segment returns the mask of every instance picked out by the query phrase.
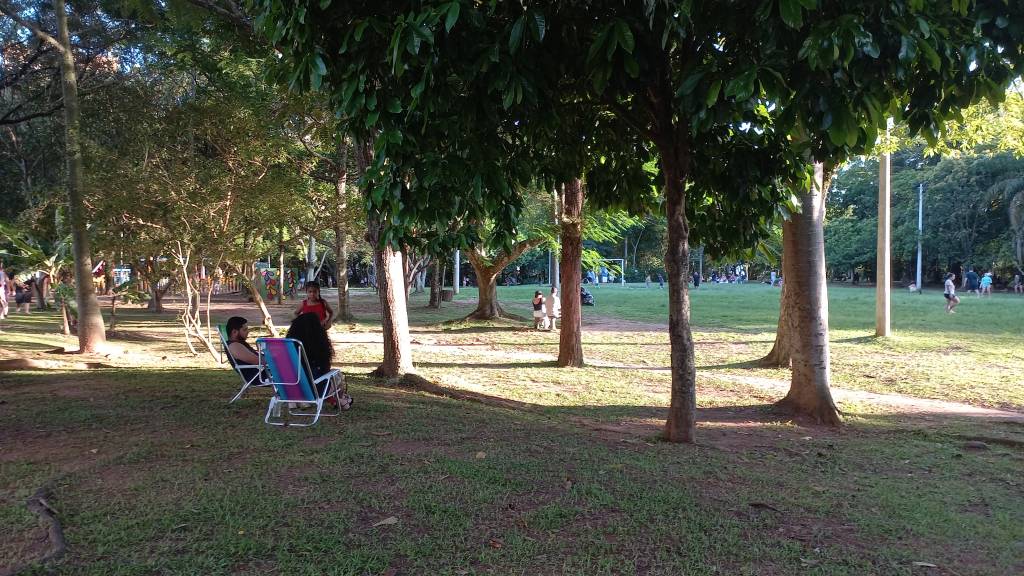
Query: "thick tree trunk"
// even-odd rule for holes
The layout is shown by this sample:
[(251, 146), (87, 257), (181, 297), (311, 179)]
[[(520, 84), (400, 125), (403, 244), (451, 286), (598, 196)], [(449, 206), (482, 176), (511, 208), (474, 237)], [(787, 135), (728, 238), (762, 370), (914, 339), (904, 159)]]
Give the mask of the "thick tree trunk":
[[(689, 270), (688, 222), (685, 211), (686, 202), (685, 185), (688, 158), (685, 151), (675, 138), (673, 130), (673, 136), (665, 136), (659, 146), (666, 185), (668, 236), (665, 259), (669, 296), (669, 335), (671, 351), (671, 396), (668, 418), (666, 424), (666, 440), (673, 442), (695, 442), (696, 396), (695, 392), (696, 370), (694, 350), (690, 322), (690, 306), (688, 290)], [(663, 111), (662, 126), (671, 126), (670, 114)]]
[(390, 246), (374, 249), (377, 271), (378, 291), (381, 307), (384, 350), (383, 362), (372, 374), (381, 377), (396, 378), (413, 371), (411, 344), (408, 326), (406, 292), (404, 279), (402, 254), (393, 250)]
[[(385, 223), (381, 222), (379, 214), (371, 213), (369, 218), (366, 238), (374, 252), (374, 262), (376, 270), (376, 284), (381, 307), (384, 355), (382, 364), (370, 374), (381, 377), (396, 378), (414, 370), (408, 321), (404, 271), (402, 254), (394, 251), (390, 245), (380, 246), (380, 234)], [(361, 177), (373, 159), (373, 142), (362, 142), (357, 144), (356, 162)], [(369, 202), (367, 191), (363, 190), (364, 198)]]
[(497, 295), (497, 274), (491, 272), (490, 268), (478, 268), (474, 262), (473, 266), (478, 282), (478, 303), (476, 308), (467, 318), (478, 320), (489, 320), (499, 318), (506, 315), (505, 311), (500, 305)]
[(147, 304), (147, 310), (158, 313), (164, 312), (164, 309), (162, 299), (165, 293), (165, 289), (158, 288), (159, 281), (150, 284), (150, 298)]
[[(766, 356), (759, 360), (758, 365), (765, 367), (790, 367), (792, 355), (793, 341), (795, 332), (794, 323), (794, 300), (796, 293), (788, 288), (788, 282), (784, 282), (781, 289), (779, 318), (777, 326), (776, 338), (772, 349)], [(786, 221), (783, 225), (783, 235), (785, 243), (785, 237), (795, 234), (791, 229), (792, 221)], [(783, 278), (787, 278), (789, 273), (786, 269), (788, 258), (783, 254)]]
[(263, 323), (273, 338), (277, 336), (277, 329), (273, 322), (272, 316), (257, 286), (259, 282), (262, 282), (262, 277), (258, 272), (254, 272), (254, 275), (248, 287), (253, 300), (257, 306), (262, 317)]
[(541, 237), (518, 241), (509, 253), (503, 253), (490, 262), (478, 248), (468, 252), (469, 259), (477, 279), (478, 295), (478, 304), (476, 308), (466, 319), (487, 320), (503, 317), (517, 319), (521, 317), (507, 313), (500, 306), (497, 296), (497, 279), (499, 274), (511, 263), (527, 251), (543, 243)]
[(561, 249), (560, 267), (561, 271), (561, 325), (559, 343), (559, 353), (557, 363), (559, 367), (581, 367), (584, 363), (581, 328), (582, 316), (582, 308), (580, 296), (583, 217), (584, 192), (582, 180), (576, 179), (566, 183), (561, 203), (562, 207), (560, 223)]
[(68, 207), (74, 258), (76, 300), (78, 308), (78, 338), (80, 352), (97, 352), (105, 342), (105, 329), (99, 305), (92, 282), (92, 261), (82, 191), (84, 182), (82, 153), (80, 139), (80, 115), (74, 57), (69, 36), (65, 0), (54, 0), (54, 11), (57, 17), (59, 42), (62, 46), (61, 63), (62, 92), (65, 121), (65, 150), (67, 173)]
[(340, 321), (350, 322), (355, 319), (351, 311), (349, 297), (349, 279), (347, 262), (348, 258), (347, 249), (347, 235), (345, 230), (340, 224), (335, 226), (335, 237), (336, 235), (335, 252), (337, 275), (338, 302), (337, 309), (337, 319)]
[(431, 266), (430, 287), (430, 291), (428, 307), (435, 309), (441, 309), (441, 264), (440, 259), (435, 259), (433, 265)]
[(791, 227), (784, 235), (784, 287), (794, 294), (792, 310), (794, 345), (792, 349), (792, 374), (790, 391), (779, 404), (800, 413), (808, 415), (822, 424), (839, 425), (841, 418), (830, 394), (830, 370), (827, 292), (825, 270), (823, 221), (824, 215), (824, 195), (828, 182), (823, 166), (816, 163), (814, 184), (799, 195), (802, 211), (791, 218)]

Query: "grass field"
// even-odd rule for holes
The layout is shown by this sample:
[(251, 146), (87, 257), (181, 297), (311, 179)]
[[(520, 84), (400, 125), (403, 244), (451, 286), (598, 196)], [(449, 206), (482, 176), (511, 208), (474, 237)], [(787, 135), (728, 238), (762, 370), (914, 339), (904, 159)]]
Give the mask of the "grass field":
[[(0, 572), (45, 553), (45, 532), (23, 503), (41, 486), (50, 486), (47, 500), (64, 527), (68, 550), (52, 567), (30, 566), (26, 574), (486, 574), (1015, 575), (1024, 572), (1024, 423), (933, 412), (907, 412), (897, 406), (856, 401), (840, 402), (848, 422), (840, 431), (792, 421), (769, 405), (778, 396), (743, 379), (786, 380), (784, 371), (753, 369), (747, 363), (769, 349), (777, 314), (777, 291), (751, 285), (702, 288), (693, 299), (699, 369), (700, 445), (679, 447), (656, 440), (668, 398), (667, 340), (657, 324), (664, 323), (664, 292), (634, 288), (596, 288), (597, 307), (585, 309), (586, 369), (555, 369), (556, 336), (508, 323), (450, 323), (470, 311), (474, 291), (464, 291), (442, 311), (426, 311), (419, 295), (410, 303), (417, 370), (446, 395), (396, 386), (364, 376), (381, 356), (374, 300), (366, 291), (353, 294), (360, 323), (332, 334), (357, 403), (353, 410), (310, 429), (272, 429), (261, 422), (268, 395), (260, 390), (229, 406), (238, 378), (208, 358), (187, 356), (172, 317), (125, 309), (116, 342), (123, 350), (90, 370), (46, 351), (63, 343), (54, 314), (14, 317), (0, 334), (0, 358), (30, 357), (48, 367), (0, 373)], [(831, 297), (835, 386), (1020, 409), (1024, 342), (1020, 329), (1024, 300), (1001, 295), (981, 302), (967, 298), (955, 317), (943, 314), (940, 296), (894, 295), (894, 339), (873, 339), (873, 291), (833, 287)], [(533, 287), (501, 288), (502, 303), (524, 314)], [(965, 441), (984, 437), (988, 449), (971, 450)]]
[[(921, 397), (961, 401), (983, 406), (1024, 408), (1024, 296), (999, 294), (981, 299), (965, 295), (956, 315), (945, 314), (942, 293), (931, 291), (921, 295), (895, 290), (891, 303), (893, 336), (885, 339), (874, 338), (874, 289), (829, 286), (830, 328), (834, 385), (873, 392), (908, 394)], [(785, 379), (789, 371), (753, 369), (748, 363), (766, 354), (771, 348), (778, 319), (778, 290), (764, 285), (704, 285), (691, 293), (699, 369), (707, 373), (719, 372)], [(584, 318), (601, 317), (667, 325), (667, 293), (655, 287), (604, 285), (589, 288), (595, 295), (596, 307), (584, 307)], [(635, 327), (629, 327), (623, 344), (634, 343), (648, 346), (602, 346), (585, 351), (588, 357), (655, 365), (668, 365), (667, 335), (656, 331), (638, 338)], [(536, 286), (499, 287), (499, 297), (513, 310), (527, 316), (527, 306)], [(463, 291), (460, 298), (475, 298), (475, 290)]]

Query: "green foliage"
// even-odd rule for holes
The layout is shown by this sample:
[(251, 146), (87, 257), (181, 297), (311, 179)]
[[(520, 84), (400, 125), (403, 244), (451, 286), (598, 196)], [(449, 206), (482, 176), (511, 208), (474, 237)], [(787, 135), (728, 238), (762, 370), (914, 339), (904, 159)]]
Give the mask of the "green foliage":
[[(918, 183), (925, 183), (925, 196), (923, 248), (926, 280), (937, 281), (942, 273), (959, 264), (1006, 272), (1014, 263), (1013, 227), (1009, 219), (1009, 205), (1019, 189), (1019, 176), (1024, 170), (1024, 159), (1017, 159), (1008, 154), (982, 155), (924, 159), (921, 146), (897, 151), (893, 156), (892, 191), (893, 236), (892, 253), (897, 277), (907, 277), (916, 260), (918, 201)], [(827, 200), (826, 257), (830, 267), (842, 274), (856, 267), (874, 268), (876, 248), (878, 181), (878, 162), (873, 159), (861, 159), (838, 171)]]

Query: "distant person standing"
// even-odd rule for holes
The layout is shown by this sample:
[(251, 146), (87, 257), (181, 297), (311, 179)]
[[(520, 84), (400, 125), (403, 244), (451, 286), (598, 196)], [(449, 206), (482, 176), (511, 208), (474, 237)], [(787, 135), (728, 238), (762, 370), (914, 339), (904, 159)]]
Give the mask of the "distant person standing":
[(992, 294), (991, 290), (992, 286), (993, 278), (992, 272), (987, 272), (981, 277), (980, 284), (980, 295), (987, 295), (991, 296)]
[(645, 286), (646, 288), (650, 288), (651, 284), (651, 275), (648, 273), (645, 278)]
[(534, 329), (540, 329), (545, 322), (545, 313), (544, 308), (545, 304), (545, 300), (541, 291), (536, 291), (532, 301), (534, 324)]
[(660, 290), (664, 288), (664, 278), (662, 274), (658, 272), (657, 277)]
[(947, 273), (944, 285), (944, 297), (946, 300), (946, 311), (951, 314), (955, 312), (955, 307), (960, 303), (960, 299), (955, 295), (955, 274), (951, 273)]
[(979, 286), (980, 288), (980, 280), (978, 275), (971, 266), (966, 274), (964, 288), (967, 293), (973, 292), (977, 295), (980, 296)]
[(1022, 279), (1022, 272), (1019, 268), (1014, 276), (1012, 285), (1014, 293), (1024, 293), (1024, 279)]
[(307, 296), (295, 310), (296, 317), (309, 313), (315, 314), (325, 330), (331, 325), (334, 313), (332, 307), (320, 296), (320, 286), (318, 282), (314, 281), (310, 281), (305, 284)]
[(545, 328), (550, 331), (555, 330), (557, 320), (560, 316), (560, 302), (557, 289), (557, 287), (552, 286), (550, 294), (545, 301), (544, 308), (546, 317)]
[(8, 298), (9, 284), (10, 282), (2, 262), (0, 262), (0, 320), (4, 319), (8, 316), (9, 310)]
[(773, 268), (770, 273), (770, 285), (775, 288), (776, 283), (778, 280), (778, 275), (777, 271)]
[(699, 272), (695, 270), (692, 274), (692, 278), (693, 284), (695, 289), (699, 288), (701, 281), (701, 276)]

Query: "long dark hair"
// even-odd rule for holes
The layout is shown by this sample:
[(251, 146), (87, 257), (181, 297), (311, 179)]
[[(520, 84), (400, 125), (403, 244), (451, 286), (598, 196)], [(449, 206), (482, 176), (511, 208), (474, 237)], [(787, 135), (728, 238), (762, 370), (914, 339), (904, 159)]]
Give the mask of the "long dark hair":
[(328, 334), (321, 324), (317, 315), (313, 313), (305, 313), (294, 319), (289, 328), (286, 337), (295, 339), (302, 342), (311, 365), (325, 370), (330, 367), (334, 352)]

